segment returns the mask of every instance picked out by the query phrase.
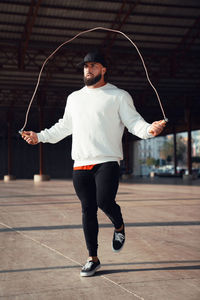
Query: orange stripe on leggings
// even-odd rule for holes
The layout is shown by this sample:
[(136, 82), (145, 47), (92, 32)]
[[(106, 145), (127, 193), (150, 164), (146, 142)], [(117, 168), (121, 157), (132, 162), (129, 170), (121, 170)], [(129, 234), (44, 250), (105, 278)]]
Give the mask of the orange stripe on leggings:
[(94, 163), (93, 165), (79, 166), (72, 168), (75, 170), (92, 170), (92, 169), (95, 165)]

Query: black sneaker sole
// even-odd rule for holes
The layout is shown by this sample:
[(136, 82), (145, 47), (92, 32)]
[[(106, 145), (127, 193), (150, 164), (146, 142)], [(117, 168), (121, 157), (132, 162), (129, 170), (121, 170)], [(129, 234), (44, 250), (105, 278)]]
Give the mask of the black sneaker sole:
[(113, 248), (113, 243), (112, 246), (112, 251), (116, 253), (120, 252), (123, 248), (125, 243), (126, 242), (124, 242), (121, 248), (117, 250)]
[(80, 275), (82, 277), (89, 277), (94, 275), (99, 268), (100, 270), (101, 264), (99, 264), (95, 269), (89, 272), (82, 272), (81, 270)]

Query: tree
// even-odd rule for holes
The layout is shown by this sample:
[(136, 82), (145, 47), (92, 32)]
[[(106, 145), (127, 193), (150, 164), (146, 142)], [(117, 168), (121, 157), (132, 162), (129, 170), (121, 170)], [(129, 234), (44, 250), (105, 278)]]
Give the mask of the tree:
[(186, 163), (187, 157), (187, 146), (185, 141), (182, 136), (178, 136), (177, 141), (177, 160), (183, 163), (184, 164)]
[(148, 157), (146, 160), (146, 165), (150, 167), (150, 166), (155, 165), (156, 165), (156, 159), (152, 158), (153, 157)]
[(171, 139), (167, 141), (165, 141), (160, 150), (160, 156), (162, 159), (167, 160), (167, 157), (173, 157), (174, 149), (173, 144), (173, 140)]
[[(186, 158), (187, 148), (186, 143), (183, 137), (181, 136), (177, 136), (176, 144), (177, 154), (176, 152), (177, 158), (177, 160), (182, 163), (186, 163)], [(172, 159), (174, 155), (174, 144), (172, 139), (169, 140), (164, 142), (164, 143), (161, 149), (160, 150), (160, 154), (161, 158), (166, 160), (168, 162), (172, 161)]]

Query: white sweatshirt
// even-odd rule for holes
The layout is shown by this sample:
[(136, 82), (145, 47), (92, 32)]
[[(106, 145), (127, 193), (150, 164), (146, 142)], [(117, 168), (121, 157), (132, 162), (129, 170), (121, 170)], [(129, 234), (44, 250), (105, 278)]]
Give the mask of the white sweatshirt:
[(67, 103), (63, 117), (54, 125), (50, 129), (46, 129), (37, 134), (39, 142), (43, 142), (56, 143), (72, 133), (72, 159), (75, 161), (74, 166), (81, 166), (101, 163), (109, 161), (119, 161), (123, 159), (122, 144), (122, 137), (124, 130), (124, 126), (126, 126), (129, 132), (143, 139), (149, 138), (153, 136), (148, 131), (150, 124), (146, 122), (135, 109), (132, 98), (129, 93), (111, 84), (108, 83), (102, 87), (93, 89), (86, 86), (79, 90), (74, 92), (68, 96)]

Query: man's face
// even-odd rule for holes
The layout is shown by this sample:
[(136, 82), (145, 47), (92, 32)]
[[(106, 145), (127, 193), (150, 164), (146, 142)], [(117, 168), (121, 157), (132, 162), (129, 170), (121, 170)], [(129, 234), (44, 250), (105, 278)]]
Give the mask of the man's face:
[(94, 85), (102, 79), (102, 75), (104, 75), (106, 68), (104, 67), (99, 63), (92, 62), (88, 62), (84, 64), (84, 82), (86, 86), (90, 86)]

